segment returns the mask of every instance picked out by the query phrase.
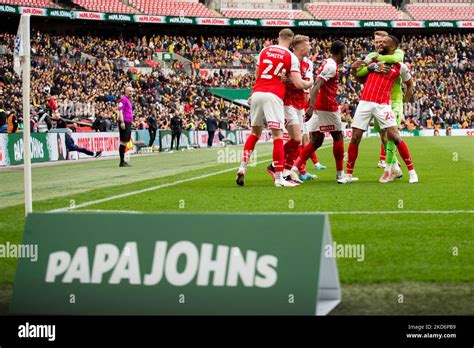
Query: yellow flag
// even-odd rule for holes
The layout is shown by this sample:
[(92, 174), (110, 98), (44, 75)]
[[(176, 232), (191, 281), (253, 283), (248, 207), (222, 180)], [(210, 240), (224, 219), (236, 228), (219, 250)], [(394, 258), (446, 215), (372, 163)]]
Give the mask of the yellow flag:
[(125, 152), (127, 152), (133, 148), (133, 143), (131, 139), (127, 144), (126, 147)]

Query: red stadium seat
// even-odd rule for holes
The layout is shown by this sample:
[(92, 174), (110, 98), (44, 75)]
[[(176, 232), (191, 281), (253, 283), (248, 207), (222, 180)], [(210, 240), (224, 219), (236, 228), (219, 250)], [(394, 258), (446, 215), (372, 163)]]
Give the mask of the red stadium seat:
[(315, 18), (320, 19), (349, 20), (380, 19), (378, 20), (396, 20), (400, 18), (400, 12), (394, 7), (388, 4), (370, 5), (323, 5), (316, 3), (306, 4), (306, 10), (312, 14)]
[(464, 6), (460, 5), (446, 6), (431, 6), (411, 5), (407, 5), (406, 8), (407, 12), (416, 20), (472, 20), (474, 17), (474, 6)]
[(55, 7), (53, 1), (49, 0), (0, 0), (0, 4), (8, 4), (20, 6), (43, 7), (41, 8)]
[(212, 11), (202, 4), (196, 1), (181, 1), (151, 0), (147, 1), (137, 0), (130, 0), (130, 5), (137, 8), (141, 12), (156, 15), (192, 16), (207, 17), (215, 17), (219, 16), (216, 12)]
[(107, 0), (106, 2), (98, 0), (73, 0), (74, 3), (79, 5), (89, 11), (104, 12), (125, 13), (130, 14), (139, 13), (138, 11), (126, 5), (120, 0)]
[(233, 10), (223, 10), (222, 12), (225, 17), (234, 18), (255, 18), (278, 19), (286, 19), (290, 18), (297, 19), (304, 19), (305, 17), (302, 11), (274, 10), (276, 11), (270, 10), (237, 10), (231, 9)]

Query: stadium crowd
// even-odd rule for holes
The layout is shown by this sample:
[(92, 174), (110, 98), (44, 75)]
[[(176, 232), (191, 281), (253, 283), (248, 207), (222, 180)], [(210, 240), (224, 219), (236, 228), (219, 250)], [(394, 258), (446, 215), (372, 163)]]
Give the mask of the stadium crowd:
[[(210, 114), (223, 119), (235, 129), (248, 128), (248, 110), (212, 95), (206, 87), (225, 87), (250, 88), (254, 81), (254, 57), (262, 47), (270, 43), (268, 38), (234, 37), (204, 37), (154, 35), (150, 37), (116, 38), (86, 35), (51, 35), (47, 33), (35, 32), (32, 36), (32, 103), (37, 111), (42, 108), (47, 111), (55, 118), (87, 119), (106, 126), (98, 129), (104, 130), (112, 129), (115, 122), (117, 103), (125, 86), (131, 84), (136, 90), (134, 128), (147, 128), (146, 118), (151, 115), (156, 116), (160, 128), (167, 128), (172, 115), (179, 115), (183, 120), (185, 129), (205, 129), (205, 120)], [(474, 120), (472, 108), (473, 92), (471, 34), (436, 34), (428, 36), (408, 36), (402, 38), (402, 48), (405, 52), (405, 61), (410, 67), (416, 82), (414, 101), (406, 109), (404, 127), (409, 128), (472, 128)], [(339, 98), (343, 118), (349, 125), (356, 109), (362, 86), (351, 79), (350, 72), (350, 63), (374, 50), (372, 36), (361, 37), (338, 37), (346, 42), (349, 48), (348, 58), (341, 68)], [(0, 41), (0, 61), (0, 93), (2, 97), (0, 110), (21, 112), (21, 89), (20, 81), (13, 71), (13, 58), (12, 53), (14, 34), (1, 33)], [(191, 60), (191, 74), (180, 66), (174, 70), (154, 69), (151, 75), (142, 74), (136, 69), (123, 69), (129, 65), (139, 66), (146, 60), (151, 60), (157, 51), (173, 52)], [(328, 49), (334, 37), (312, 38), (312, 50), (310, 57), (317, 68), (323, 60), (329, 56)], [(235, 76), (229, 68), (252, 67), (247, 75)], [(57, 127), (66, 125), (61, 121)], [(215, 72), (209, 73), (211, 67)]]

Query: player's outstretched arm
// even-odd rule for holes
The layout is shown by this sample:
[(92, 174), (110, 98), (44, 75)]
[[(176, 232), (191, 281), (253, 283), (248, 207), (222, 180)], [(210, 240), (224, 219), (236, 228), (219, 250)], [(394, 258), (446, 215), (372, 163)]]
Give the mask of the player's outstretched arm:
[(379, 55), (377, 58), (378, 61), (382, 61), (386, 63), (391, 64), (403, 62), (404, 58), (404, 54), (403, 50), (399, 49), (397, 49), (394, 53), (393, 55)]
[(365, 65), (365, 61), (360, 60), (353, 63), (352, 64), (351, 69), (351, 73), (356, 81), (362, 84), (364, 84), (368, 74), (368, 69)]
[(366, 66), (364, 66), (362, 67), (358, 69), (357, 69), (356, 73), (356, 77), (362, 77), (366, 76), (369, 72), (368, 67)]
[(414, 93), (414, 85), (413, 78), (411, 78), (407, 81), (405, 81), (406, 87), (407, 87), (406, 90), (403, 100), (404, 104), (408, 103), (413, 95)]
[[(360, 61), (361, 67), (358, 67), (357, 70), (356, 77), (362, 77), (366, 76), (369, 72), (367, 68), (367, 64), (368, 65), (374, 61), (379, 56), (377, 52), (371, 52), (371, 53), (367, 55), (364, 59), (365, 60)], [(357, 62), (353, 64), (353, 65), (357, 63)]]
[(318, 78), (310, 92), (310, 98), (308, 110), (306, 111), (305, 118), (306, 121), (310, 119), (312, 116), (314, 109), (314, 105), (318, 94), (321, 88), (325, 83), (325, 80)]
[(294, 85), (296, 89), (307, 89), (312, 87), (312, 82), (303, 80), (300, 73), (298, 72), (292, 71), (290, 75), (290, 82)]

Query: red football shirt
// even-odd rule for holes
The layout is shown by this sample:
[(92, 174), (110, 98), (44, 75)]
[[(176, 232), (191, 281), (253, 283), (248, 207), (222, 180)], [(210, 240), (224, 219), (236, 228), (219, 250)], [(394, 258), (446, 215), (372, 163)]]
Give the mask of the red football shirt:
[(338, 103), (336, 99), (336, 96), (338, 89), (339, 76), (337, 64), (334, 59), (330, 58), (326, 59), (318, 70), (318, 78), (319, 78), (325, 81), (324, 85), (320, 89), (315, 102), (314, 110), (327, 111), (333, 112), (338, 111)]
[(268, 92), (274, 94), (283, 100), (285, 96), (286, 88), (286, 84), (281, 81), (281, 75), (282, 73), (289, 76), (290, 72), (300, 72), (300, 64), (296, 56), (286, 48), (278, 45), (273, 45), (265, 48), (260, 52), (258, 62), (258, 74), (252, 93), (257, 92)]
[[(306, 96), (307, 92), (302, 89), (296, 89), (292, 83), (289, 83), (286, 90), (284, 101), (284, 106), (291, 106), (298, 110), (304, 110), (306, 106)], [(313, 73), (313, 64), (306, 56), (300, 63), (300, 70), (302, 79), (307, 81), (311, 80)]]
[(401, 71), (401, 63), (396, 63), (391, 65), (390, 71), (384, 74), (375, 72), (371, 72), (368, 76), (360, 99), (366, 101), (372, 102), (384, 105), (390, 104), (392, 88)]

